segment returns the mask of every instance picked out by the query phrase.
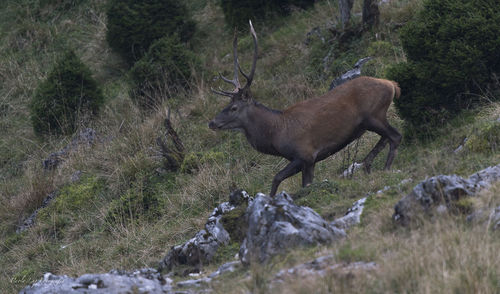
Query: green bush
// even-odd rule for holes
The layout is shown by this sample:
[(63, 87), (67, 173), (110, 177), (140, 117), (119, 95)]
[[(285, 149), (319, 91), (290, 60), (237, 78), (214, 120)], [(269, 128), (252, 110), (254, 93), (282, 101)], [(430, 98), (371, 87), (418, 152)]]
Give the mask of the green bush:
[(40, 83), (30, 104), (31, 116), (32, 123), (35, 133), (40, 134), (70, 134), (76, 129), (77, 123), (84, 115), (95, 115), (98, 111), (104, 100), (103, 95), (95, 80), (92, 77), (91, 72), (87, 66), (83, 64), (73, 51), (68, 51), (63, 56), (49, 73), (47, 79)]
[(160, 103), (162, 99), (167, 98), (179, 90), (187, 87), (191, 79), (191, 71), (192, 67), (197, 67), (198, 62), (194, 54), (185, 47), (175, 35), (173, 36), (166, 36), (154, 42), (151, 46), (148, 51), (140, 60), (135, 63), (130, 72), (130, 76), (132, 81), (132, 91), (131, 96), (135, 102), (144, 109), (150, 109)]
[(254, 0), (250, 1), (246, 0), (221, 0), (220, 2), (225, 18), (226, 23), (231, 27), (236, 27), (241, 30), (248, 30), (248, 20), (264, 20), (273, 18), (279, 15), (288, 15), (291, 11), (293, 7), (296, 7), (304, 9), (310, 6), (314, 5), (315, 0)]
[(491, 85), (493, 74), (500, 72), (500, 39), (498, 35), (500, 28), (500, 6), (496, 0), (425, 0), (422, 11), (401, 30), (401, 40), (408, 62), (395, 65), (388, 70), (388, 78), (398, 81), (403, 95), (395, 102), (400, 115), (406, 120), (406, 135), (422, 137), (434, 135), (433, 129), (463, 110), (478, 105), (484, 93)]
[(465, 144), (466, 149), (472, 152), (483, 153), (494, 153), (498, 151), (500, 146), (500, 122), (495, 121), (484, 124), (470, 136)]
[(185, 5), (182, 1), (168, 0), (111, 0), (107, 9), (108, 29), (106, 38), (111, 48), (118, 53), (131, 65), (145, 54), (153, 42), (167, 35), (177, 34), (184, 43), (192, 37), (195, 27), (195, 23), (191, 18)]

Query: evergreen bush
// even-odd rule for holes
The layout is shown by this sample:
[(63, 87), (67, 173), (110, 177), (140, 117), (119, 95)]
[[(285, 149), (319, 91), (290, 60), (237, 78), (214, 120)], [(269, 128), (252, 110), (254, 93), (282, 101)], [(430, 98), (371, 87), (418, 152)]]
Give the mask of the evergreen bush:
[(50, 72), (45, 80), (40, 83), (30, 104), (31, 119), (34, 130), (36, 134), (69, 134), (75, 131), (78, 122), (82, 115), (93, 115), (97, 113), (104, 100), (103, 95), (95, 80), (92, 77), (90, 69), (77, 57), (73, 51), (67, 51)]
[(195, 55), (180, 42), (179, 38), (175, 36), (166, 36), (153, 43), (146, 54), (140, 60), (135, 63), (130, 72), (132, 84), (132, 90), (131, 97), (140, 107), (146, 110), (151, 109), (161, 103), (163, 99), (167, 98), (188, 86), (191, 76), (191, 71), (192, 67), (196, 68), (198, 63)]
[(281, 15), (288, 15), (291, 11), (293, 6), (304, 9), (313, 5), (314, 5), (315, 0), (250, 0), (252, 1), (244, 0), (221, 0), (220, 2), (225, 18), (226, 23), (231, 27), (236, 27), (241, 30), (248, 30), (248, 20), (266, 20)]
[(394, 102), (400, 114), (406, 121), (406, 135), (421, 137), (432, 136), (435, 128), (464, 109), (477, 105), (492, 85), (494, 74), (500, 72), (500, 7), (497, 0), (426, 0), (421, 11), (417, 15), (415, 19), (401, 29), (401, 40), (408, 62), (397, 64), (389, 69), (387, 77), (398, 82), (402, 90), (402, 96)]
[(168, 0), (111, 0), (107, 9), (108, 29), (106, 38), (111, 48), (118, 53), (131, 65), (145, 54), (152, 43), (157, 40), (166, 35), (178, 34), (181, 41), (186, 42), (192, 37), (195, 27), (195, 23), (191, 18), (185, 5), (182, 1)]

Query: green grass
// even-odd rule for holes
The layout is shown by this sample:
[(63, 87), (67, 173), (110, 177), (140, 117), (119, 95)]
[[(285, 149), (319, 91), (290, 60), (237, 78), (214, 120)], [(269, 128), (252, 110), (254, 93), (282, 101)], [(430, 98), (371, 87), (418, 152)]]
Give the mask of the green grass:
[[(16, 292), (48, 271), (56, 274), (79, 275), (89, 272), (107, 272), (113, 268), (132, 269), (147, 266), (155, 267), (171, 246), (190, 239), (204, 224), (215, 205), (227, 200), (230, 191), (240, 187), (252, 195), (269, 192), (273, 176), (286, 165), (286, 160), (261, 154), (251, 148), (242, 134), (233, 132), (212, 132), (206, 125), (228, 101), (211, 93), (212, 78), (219, 71), (231, 77), (232, 31), (225, 29), (222, 14), (215, 1), (188, 1), (200, 28), (193, 41), (193, 49), (202, 62), (203, 69), (195, 74), (195, 81), (187, 91), (166, 102), (153, 114), (146, 116), (131, 102), (124, 63), (110, 51), (105, 41), (105, 0), (82, 0), (68, 8), (58, 0), (44, 6), (37, 0), (8, 1), (0, 3), (0, 197), (0, 289), (8, 293)], [(387, 148), (375, 159), (370, 176), (360, 171), (349, 179), (340, 178), (349, 154), (342, 151), (316, 165), (314, 184), (301, 189), (301, 175), (283, 181), (279, 188), (295, 196), (296, 203), (310, 206), (328, 220), (340, 216), (357, 200), (369, 194), (361, 225), (351, 230), (347, 239), (331, 246), (295, 250), (274, 260), (269, 264), (235, 272), (212, 286), (218, 292), (265, 292), (271, 273), (321, 255), (334, 254), (339, 262), (361, 260), (378, 262), (382, 269), (377, 275), (358, 280), (352, 292), (421, 292), (446, 286), (487, 293), (498, 282), (493, 248), (498, 248), (499, 238), (460, 224), (445, 223), (436, 228), (430, 223), (416, 233), (395, 228), (390, 220), (394, 204), (419, 181), (440, 173), (467, 176), (500, 160), (496, 149), (477, 152), (474, 148), (454, 155), (453, 150), (467, 137), (471, 137), (500, 116), (500, 105), (490, 104), (478, 111), (465, 114), (444, 126), (436, 140), (427, 143), (403, 142), (391, 171), (383, 171)], [(337, 12), (337, 2), (324, 0), (317, 3), (314, 9), (296, 12), (271, 27), (257, 27), (260, 50), (255, 80), (252, 86), (256, 99), (272, 108), (280, 108), (325, 92), (332, 78), (352, 66), (357, 59), (371, 54), (375, 59), (365, 66), (368, 74), (383, 78), (386, 66), (404, 59), (395, 23), (403, 23), (412, 17), (411, 11), (420, 5), (420, 0), (398, 0), (382, 5), (382, 25), (345, 44), (334, 44), (336, 52), (329, 72), (320, 80), (308, 71), (326, 53), (327, 47), (316, 40), (306, 47), (304, 40), (311, 29), (319, 25), (326, 35), (326, 24)], [(51, 153), (64, 147), (71, 137), (37, 138), (29, 125), (28, 103), (38, 82), (43, 79), (61, 49), (72, 46), (93, 72), (104, 93), (106, 102), (99, 117), (90, 124), (99, 134), (101, 142), (78, 150), (70, 154), (55, 172), (42, 171), (41, 161)], [(163, 159), (157, 156), (156, 138), (164, 134), (163, 121), (170, 106), (172, 123), (187, 149), (186, 172), (173, 173), (162, 171)], [(60, 196), (48, 207), (41, 210), (36, 226), (17, 236), (15, 229), (20, 220), (34, 211), (46, 195), (57, 189)], [(252, 38), (240, 35), (239, 54), (241, 65), (248, 71), (252, 54)], [(207, 266), (206, 273), (233, 259), (239, 245), (235, 242), (218, 252), (215, 264)], [(360, 141), (356, 160), (361, 160), (378, 140), (378, 136), (366, 133)], [(336, 276), (327, 281), (319, 280), (314, 283), (319, 292), (340, 291), (342, 276)], [(447, 268), (450, 278), (437, 279), (438, 263), (449, 260), (454, 265)], [(473, 237), (482, 242), (485, 254), (472, 250), (477, 262), (465, 256), (476, 244), (467, 240)], [(391, 106), (388, 120), (399, 130), (403, 124)], [(422, 279), (412, 283), (429, 265), (433, 269), (425, 276), (433, 282), (428, 284)], [(290, 292), (305, 292), (308, 286), (290, 283)], [(441, 259), (419, 258), (418, 254), (436, 256), (434, 250), (445, 252)], [(84, 175), (80, 181), (72, 183), (70, 177), (77, 169)], [(469, 272), (460, 271), (459, 262), (473, 262)], [(386, 186), (395, 187), (381, 194), (373, 194)], [(412, 178), (412, 183), (398, 186), (401, 180)], [(497, 196), (491, 195), (489, 205), (497, 204)], [(433, 249), (431, 241), (443, 247)]]

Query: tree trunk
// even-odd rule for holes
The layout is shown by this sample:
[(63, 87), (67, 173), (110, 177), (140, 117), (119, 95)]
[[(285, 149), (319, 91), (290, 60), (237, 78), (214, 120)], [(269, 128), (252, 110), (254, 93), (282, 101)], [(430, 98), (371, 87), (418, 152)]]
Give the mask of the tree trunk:
[[(373, 25), (378, 25), (380, 12), (379, 13), (378, 5), (376, 0), (364, 0), (363, 6), (362, 17), (363, 26), (368, 27), (375, 26)], [(338, 0), (341, 1), (343, 0)]]
[(351, 11), (353, 4), (354, 0), (339, 0), (339, 6), (342, 28), (345, 28), (348, 24), (350, 20), (351, 16)]

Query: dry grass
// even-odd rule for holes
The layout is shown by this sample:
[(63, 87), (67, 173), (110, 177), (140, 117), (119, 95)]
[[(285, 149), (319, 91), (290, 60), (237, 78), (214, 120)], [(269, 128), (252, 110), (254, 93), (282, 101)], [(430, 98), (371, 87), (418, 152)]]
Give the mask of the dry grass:
[[(130, 101), (124, 65), (106, 46), (104, 0), (88, 0), (87, 4), (72, 10), (69, 15), (44, 9), (41, 13), (54, 25), (36, 26), (44, 22), (30, 13), (20, 26), (15, 23), (0, 46), (0, 75), (3, 79), (0, 85), (0, 160), (8, 163), (0, 167), (0, 210), (1, 228), (0, 288), (12, 293), (48, 271), (58, 274), (78, 275), (88, 272), (106, 272), (113, 268), (128, 269), (156, 265), (171, 246), (189, 238), (204, 225), (207, 216), (216, 204), (226, 200), (229, 190), (242, 187), (251, 194), (268, 191), (274, 174), (286, 165), (286, 160), (260, 154), (251, 148), (242, 134), (211, 132), (205, 124), (228, 102), (208, 91), (218, 70), (226, 74), (232, 69), (231, 50), (232, 31), (225, 29), (221, 11), (215, 1), (209, 1), (195, 16), (200, 29), (193, 46), (202, 61), (204, 70), (195, 74), (195, 81), (189, 90), (164, 103), (152, 115), (145, 115)], [(237, 273), (213, 287), (220, 293), (268, 292), (269, 275), (285, 267), (309, 260), (316, 256), (334, 253), (342, 262), (347, 246), (353, 252), (361, 252), (359, 258), (373, 257), (381, 269), (366, 276), (332, 276), (325, 280), (291, 281), (281, 290), (294, 293), (397, 292), (405, 293), (460, 292), (494, 293), (493, 279), (499, 260), (494, 251), (499, 239), (478, 226), (471, 227), (454, 218), (445, 219), (413, 231), (395, 229), (389, 220), (397, 197), (394, 193), (379, 197), (367, 214), (363, 227), (354, 229), (347, 240), (336, 245), (293, 252), (267, 266), (250, 268), (250, 278), (244, 273)], [(70, 138), (36, 138), (29, 125), (27, 104), (39, 80), (43, 79), (57, 55), (58, 36), (64, 36), (92, 69), (106, 96), (106, 104), (99, 118), (90, 124), (100, 136), (101, 143), (74, 151), (55, 172), (42, 172), (41, 159), (66, 145)], [(304, 71), (312, 49), (304, 44), (305, 35), (314, 27), (335, 21), (337, 2), (325, 0), (306, 12), (296, 12), (278, 28), (257, 28), (261, 50), (253, 88), (257, 100), (271, 107), (280, 109), (326, 91), (329, 82), (312, 81)], [(346, 203), (410, 177), (416, 181), (440, 173), (456, 173), (467, 175), (488, 164), (500, 160), (499, 155), (477, 156), (473, 154), (454, 155), (450, 153), (471, 130), (470, 126), (460, 124), (443, 139), (427, 146), (403, 145), (393, 167), (399, 172), (381, 172), (387, 151), (380, 154), (374, 163), (372, 175), (357, 174), (351, 179), (338, 179), (346, 153), (341, 152), (317, 165), (315, 179), (339, 182)], [(48, 222), (40, 224), (22, 235), (12, 234), (20, 216), (30, 214), (50, 191), (82, 183), (70, 184), (70, 177), (76, 170), (103, 181), (102, 195), (90, 205), (70, 216), (74, 223), (58, 228), (59, 215), (54, 214)], [(222, 152), (224, 159), (202, 164), (193, 173), (163, 174), (157, 171), (162, 165), (161, 159), (155, 156), (156, 138), (164, 133), (163, 124), (167, 107), (172, 109), (172, 121), (188, 152)], [(154, 195), (165, 201), (156, 219), (141, 218), (113, 223), (106, 218), (112, 201), (149, 183), (154, 183)], [(406, 21), (421, 0), (401, 0), (382, 5), (382, 22), (389, 24), (378, 28), (364, 41), (369, 45), (379, 32), (395, 51), (375, 58), (374, 73), (382, 75), (387, 64), (403, 60), (398, 39), (391, 24)], [(252, 45), (250, 36), (240, 36), (241, 64), (247, 69), (251, 61)], [(366, 134), (361, 141), (357, 158), (361, 160), (378, 139), (378, 135)], [(283, 182), (280, 189), (292, 192), (300, 190), (300, 174)], [(496, 105), (480, 113), (477, 120), (489, 120), (498, 117), (500, 108)], [(396, 128), (401, 129), (402, 123), (392, 106), (388, 118)], [(498, 203), (493, 193), (481, 198), (490, 206)], [(403, 193), (410, 188), (405, 185), (399, 193)], [(9, 111), (2, 115), (3, 104)]]

